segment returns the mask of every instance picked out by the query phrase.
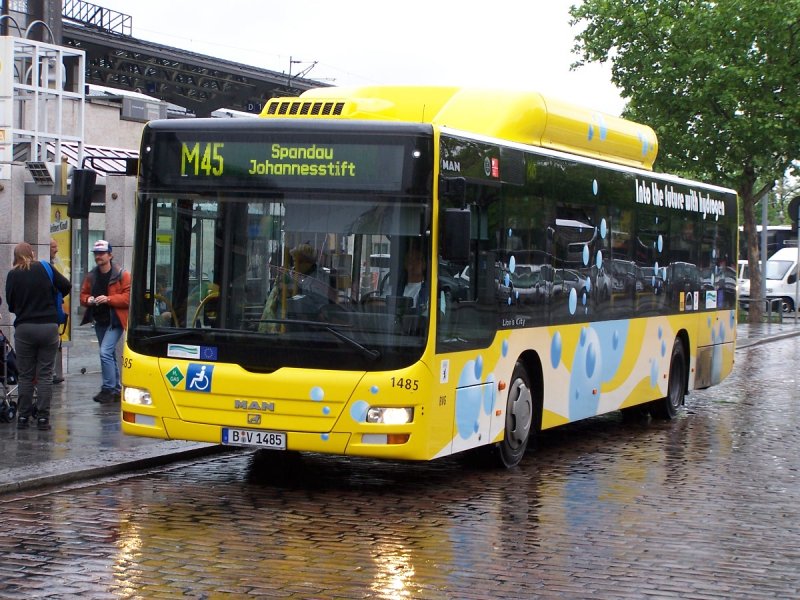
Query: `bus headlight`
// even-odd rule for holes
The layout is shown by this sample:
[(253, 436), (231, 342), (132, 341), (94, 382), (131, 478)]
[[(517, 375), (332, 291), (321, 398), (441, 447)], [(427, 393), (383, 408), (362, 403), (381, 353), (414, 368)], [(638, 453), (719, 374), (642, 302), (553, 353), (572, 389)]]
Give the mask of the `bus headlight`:
[(148, 390), (131, 387), (124, 387), (124, 401), (127, 403), (147, 406), (152, 405), (152, 400), (150, 392)]
[(413, 421), (414, 412), (413, 408), (383, 407), (370, 407), (367, 412), (367, 417), (366, 419), (368, 423), (378, 423), (394, 425), (401, 425)]

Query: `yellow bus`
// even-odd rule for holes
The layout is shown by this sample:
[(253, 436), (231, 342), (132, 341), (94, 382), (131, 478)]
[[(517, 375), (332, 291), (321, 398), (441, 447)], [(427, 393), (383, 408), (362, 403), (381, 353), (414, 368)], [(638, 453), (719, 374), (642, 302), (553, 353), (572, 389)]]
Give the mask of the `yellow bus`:
[(620, 409), (646, 410), (658, 417), (674, 418), (688, 391), (719, 383), (732, 370), (736, 329), (737, 198), (732, 190), (652, 172), (658, 142), (651, 128), (527, 92), (472, 90), (457, 87), (377, 87), (316, 89), (297, 97), (271, 99), (258, 119), (155, 120), (145, 127), (141, 149), (130, 318), (123, 364), (122, 428), (126, 434), (247, 446), (278, 451), (300, 451), (405, 460), (430, 460), (466, 451), (486, 455), (509, 467), (517, 464), (542, 430)]

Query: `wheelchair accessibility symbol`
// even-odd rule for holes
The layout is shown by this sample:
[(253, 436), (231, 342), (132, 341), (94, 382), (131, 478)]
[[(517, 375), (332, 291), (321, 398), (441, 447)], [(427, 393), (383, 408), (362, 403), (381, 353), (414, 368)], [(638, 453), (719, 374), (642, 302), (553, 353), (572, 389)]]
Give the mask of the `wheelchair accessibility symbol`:
[(212, 365), (190, 363), (188, 367), (186, 381), (186, 390), (198, 392), (210, 392), (214, 366)]

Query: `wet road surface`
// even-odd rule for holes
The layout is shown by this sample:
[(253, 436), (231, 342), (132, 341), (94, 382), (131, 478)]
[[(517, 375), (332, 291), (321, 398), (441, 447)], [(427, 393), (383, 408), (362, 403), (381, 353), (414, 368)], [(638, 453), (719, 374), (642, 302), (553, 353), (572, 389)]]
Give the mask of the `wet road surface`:
[(800, 394), (796, 365), (800, 364), (800, 337), (737, 350), (734, 374), (720, 386), (688, 396), (686, 409), (676, 421), (629, 420), (615, 414), (546, 433), (517, 469), (502, 471), (466, 466), (456, 458), (427, 464), (403, 464), (312, 455), (297, 456), (240, 451), (70, 486), (0, 496), (0, 597), (7, 598), (57, 597), (106, 598), (215, 598), (257, 596), (280, 598), (722, 598), (791, 598), (800, 596), (800, 459)]

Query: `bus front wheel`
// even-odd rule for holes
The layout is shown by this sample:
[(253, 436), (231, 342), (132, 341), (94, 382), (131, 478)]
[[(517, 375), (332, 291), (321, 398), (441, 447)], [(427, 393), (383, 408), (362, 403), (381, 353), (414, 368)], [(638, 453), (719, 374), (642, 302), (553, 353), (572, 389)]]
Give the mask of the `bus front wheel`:
[(534, 408), (534, 399), (529, 377), (523, 363), (517, 362), (513, 372), (507, 400), (505, 420), (505, 433), (504, 438), (497, 446), (497, 452), (500, 463), (507, 468), (517, 466), (523, 457), (527, 447), (533, 423)]
[(669, 420), (676, 417), (680, 408), (684, 401), (686, 390), (686, 375), (687, 369), (683, 345), (679, 339), (676, 339), (673, 346), (671, 358), (667, 393), (666, 397), (655, 401), (651, 406), (651, 413), (653, 417)]

